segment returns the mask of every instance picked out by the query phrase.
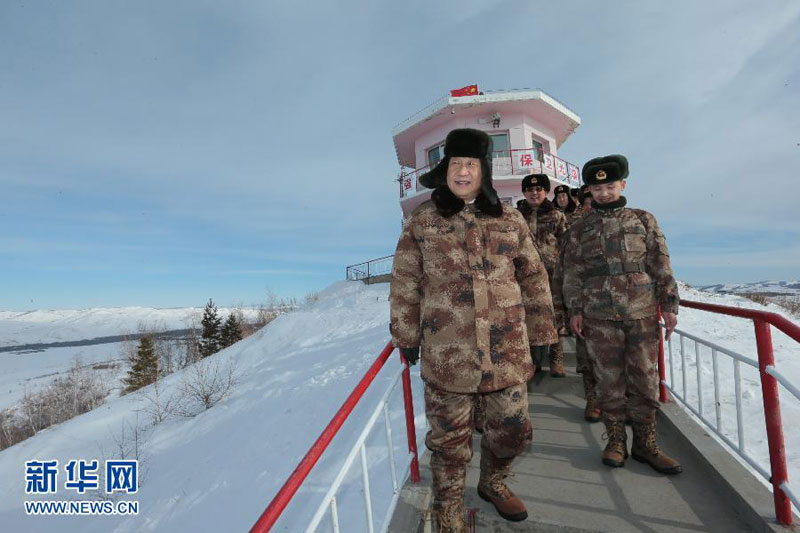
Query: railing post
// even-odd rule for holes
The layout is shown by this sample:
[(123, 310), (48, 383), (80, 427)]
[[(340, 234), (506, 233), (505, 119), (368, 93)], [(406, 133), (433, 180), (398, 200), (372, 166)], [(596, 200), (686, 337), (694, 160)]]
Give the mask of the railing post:
[(411, 387), (409, 363), (402, 354), (400, 354), (401, 362), (405, 367), (402, 374), (402, 384), (406, 419), (407, 435), (409, 452), (412, 456), (410, 467), (410, 478), (413, 483), (420, 483), (420, 476), (416, 435), (412, 392)]
[(660, 307), (658, 309), (658, 328), (659, 334), (658, 357), (659, 390), (659, 401), (662, 403), (668, 403), (669, 401), (668, 390), (665, 383), (666, 377), (664, 341), (664, 337), (663, 330), (660, 325), (662, 319), (662, 315)]
[(789, 499), (780, 487), (787, 479), (787, 469), (777, 380), (766, 372), (766, 367), (775, 365), (770, 326), (766, 321), (759, 319), (754, 319), (756, 340), (763, 399), (771, 469), (771, 482), (773, 486), (774, 505), (777, 519), (781, 524), (792, 525), (792, 516), (791, 503)]

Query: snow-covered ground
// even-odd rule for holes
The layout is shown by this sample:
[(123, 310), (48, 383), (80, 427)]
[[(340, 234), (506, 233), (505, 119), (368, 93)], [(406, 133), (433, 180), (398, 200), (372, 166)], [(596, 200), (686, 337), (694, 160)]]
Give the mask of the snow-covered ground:
[[(199, 326), (204, 308), (175, 308), (165, 309), (134, 307), (123, 308), (99, 308), (76, 310), (0, 311), (0, 347), (73, 341), (138, 333), (141, 327), (159, 331), (187, 329)], [(245, 319), (249, 321), (254, 320), (258, 314), (258, 309), (250, 308), (242, 308)], [(225, 318), (234, 310), (229, 308), (218, 308), (218, 315)]]
[(0, 352), (0, 411), (12, 407), (19, 402), (26, 393), (34, 393), (48, 385), (59, 376), (64, 376), (72, 367), (93, 366), (99, 365), (107, 368), (120, 367), (105, 378), (111, 389), (119, 386), (120, 379), (127, 371), (128, 365), (125, 356), (125, 342), (73, 347), (57, 347), (34, 351)]
[[(111, 399), (98, 409), (46, 430), (0, 454), (0, 523), (3, 531), (46, 531), (56, 527), (61, 531), (240, 531), (251, 526), (389, 339), (388, 330), (388, 284), (367, 286), (356, 282), (341, 282), (329, 287), (313, 305), (280, 317), (254, 335), (208, 359), (235, 363), (238, 383), (229, 397), (193, 417), (171, 416), (159, 424), (152, 425), (153, 386), (138, 393)], [(134, 517), (26, 517), (22, 501), (45, 498), (25, 495), (25, 460), (57, 458), (62, 466), (70, 459), (107, 459), (122, 445), (130, 450), (133, 428), (140, 428), (141, 490), (134, 498), (140, 502), (140, 514)], [(383, 391), (398, 363), (394, 355), (292, 502), (275, 531), (302, 531)], [(681, 308), (678, 328), (755, 359), (756, 355), (751, 321)], [(758, 374), (742, 366), (742, 388), (746, 449), (763, 465), (768, 466)], [(781, 395), (790, 480), (800, 480), (800, 405), (784, 390)], [(389, 495), (383, 430), (377, 431), (368, 443), (368, 459), (378, 470), (371, 475), (376, 520), (383, 515)], [(352, 532), (365, 527), (358, 465), (348, 477), (350, 485), (337, 502), (341, 521)], [(800, 383), (800, 345), (772, 329), (778, 369), (796, 383)], [(732, 364), (720, 355), (722, 429), (736, 441)], [(716, 295), (682, 286), (681, 298), (756, 309), (766, 307), (733, 295)], [(392, 403), (394, 450), (398, 468), (406, 461), (400, 395), (396, 393)], [(706, 415), (715, 420), (710, 354), (701, 350), (701, 388)], [(191, 372), (190, 368), (164, 378), (159, 389), (162, 398), (175, 394)], [(693, 343), (687, 342), (684, 349), (692, 356), (686, 367), (688, 397), (696, 402), (697, 390)], [(682, 391), (677, 339), (673, 346), (674, 384)], [(418, 425), (423, 423), (419, 378), (413, 378)], [(78, 498), (63, 488), (63, 466), (57, 494), (46, 497), (57, 500)], [(6, 335), (7, 322), (1, 322), (0, 337)], [(767, 309), (791, 317), (772, 304)], [(32, 363), (40, 354), (28, 354)]]
[(773, 295), (800, 296), (800, 280), (781, 281), (771, 280), (757, 282), (736, 284), (719, 284), (702, 287), (703, 291), (727, 294), (753, 294), (760, 293)]
[[(150, 421), (152, 386), (130, 395), (111, 399), (98, 409), (44, 431), (0, 453), (0, 478), (7, 480), (0, 487), (0, 523), (3, 531), (47, 531), (57, 527), (61, 531), (244, 531), (251, 526), (388, 341), (388, 286), (341, 282), (324, 291), (314, 305), (279, 317), (258, 333), (208, 359), (235, 363), (238, 382), (229, 398), (193, 417), (173, 416), (154, 426)], [(25, 515), (25, 461), (58, 459), (61, 466), (71, 459), (111, 459), (122, 442), (129, 451), (132, 447), (133, 428), (139, 428), (141, 489), (134, 498), (141, 504), (138, 517), (34, 517)], [(377, 401), (386, 389), (399, 360), (392, 357), (288, 509), (275, 531), (297, 531), (303, 529)], [(378, 430), (368, 442), (368, 459), (385, 475), (373, 477), (372, 482), (376, 519), (382, 515), (391, 493), (383, 430)], [(340, 520), (353, 532), (364, 522), (362, 500), (358, 490), (348, 490), (339, 501)], [(406, 448), (400, 390), (392, 398), (394, 453), (399, 469), (406, 458)], [(177, 391), (192, 368), (167, 376), (160, 385), (162, 399)], [(46, 497), (30, 496), (26, 499), (75, 500), (74, 491), (63, 489), (64, 471), (60, 473), (58, 494)], [(423, 423), (419, 378), (414, 379), (419, 424)], [(347, 482), (360, 484), (360, 473), (356, 465)]]

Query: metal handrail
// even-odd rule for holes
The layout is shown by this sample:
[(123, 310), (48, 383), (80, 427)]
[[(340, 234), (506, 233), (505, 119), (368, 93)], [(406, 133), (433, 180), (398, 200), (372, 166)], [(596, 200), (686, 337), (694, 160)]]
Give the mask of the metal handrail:
[[(337, 412), (331, 421), (314, 443), (251, 529), (250, 533), (265, 533), (271, 529), (321, 456), (382, 368), (394, 350), (394, 346), (389, 342), (384, 348)], [(411, 393), (409, 364), (401, 353), (403, 391), (409, 451), (411, 459), (409, 467), (412, 482), (419, 482), (420, 478), (413, 410), (413, 401)], [(367, 513), (371, 518), (371, 510), (368, 505)], [(334, 498), (334, 506), (331, 511), (336, 514)], [(365, 490), (369, 491), (368, 482)], [(365, 459), (362, 455), (362, 466)]]
[[(770, 329), (772, 325), (796, 341), (800, 343), (800, 327), (776, 313), (682, 300), (680, 306), (731, 316), (749, 319), (754, 321), (758, 361), (752, 359), (680, 330), (675, 330), (679, 337), (681, 361), (682, 391), (676, 389), (674, 381), (675, 375), (673, 361), (672, 338), (669, 342), (670, 383), (666, 382), (666, 363), (663, 345), (663, 334), (660, 338), (658, 363), (661, 392), (660, 399), (666, 401), (666, 388), (723, 441), (734, 450), (772, 485), (775, 510), (778, 521), (785, 525), (791, 525), (793, 520), (791, 505), (800, 506), (800, 501), (791, 490), (789, 485), (778, 388), (779, 383), (800, 401), (800, 390), (776, 369)], [(741, 362), (759, 369), (770, 461), (770, 473), (762, 467), (745, 451), (740, 368)], [(738, 444), (733, 443), (721, 430), (721, 411), (717, 357), (717, 353), (722, 353), (734, 359), (734, 383), (736, 400)], [(712, 424), (703, 414), (699, 345), (711, 348), (716, 412), (716, 425)], [(695, 362), (697, 371), (698, 409), (689, 404), (686, 374), (686, 357), (684, 339), (691, 339), (695, 345)]]
[(346, 269), (346, 280), (355, 281), (367, 279), (373, 276), (377, 276), (390, 273), (386, 271), (381, 272), (374, 267), (374, 265), (378, 265), (382, 262), (393, 257), (393, 255), (389, 255), (374, 259), (364, 262), (347, 266)]

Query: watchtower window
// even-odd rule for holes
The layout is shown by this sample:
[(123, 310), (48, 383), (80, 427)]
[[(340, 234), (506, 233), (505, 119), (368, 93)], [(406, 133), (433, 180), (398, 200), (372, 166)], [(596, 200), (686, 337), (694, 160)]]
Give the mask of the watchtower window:
[(430, 167), (433, 168), (443, 157), (444, 145), (438, 145), (428, 150), (428, 162)]
[(507, 133), (500, 134), (489, 134), (492, 141), (492, 158), (505, 157), (505, 158), (510, 157), (510, 148), (509, 137)]

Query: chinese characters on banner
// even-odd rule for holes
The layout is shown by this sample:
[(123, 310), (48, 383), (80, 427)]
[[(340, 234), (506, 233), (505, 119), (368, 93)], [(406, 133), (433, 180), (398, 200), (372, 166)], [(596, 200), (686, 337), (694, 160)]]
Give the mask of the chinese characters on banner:
[(569, 175), (569, 179), (570, 183), (573, 187), (580, 187), (580, 175), (579, 170), (575, 165), (568, 164)]
[(411, 190), (415, 188), (416, 180), (416, 176), (412, 174), (406, 175), (401, 175), (401, 189), (400, 193), (401, 197), (407, 197)]
[(514, 160), (514, 174), (525, 174), (541, 172), (541, 164), (536, 157), (536, 153), (534, 149), (515, 150)]
[(556, 166), (556, 176), (558, 180), (567, 181), (567, 167), (566, 163), (558, 158), (555, 158)]
[(555, 168), (553, 156), (550, 154), (543, 154), (543, 172), (547, 174), (554, 174)]

